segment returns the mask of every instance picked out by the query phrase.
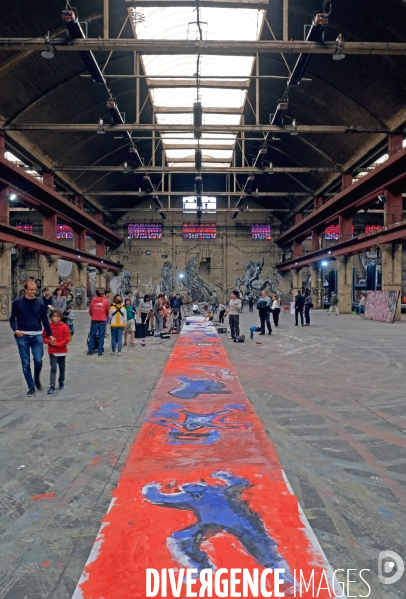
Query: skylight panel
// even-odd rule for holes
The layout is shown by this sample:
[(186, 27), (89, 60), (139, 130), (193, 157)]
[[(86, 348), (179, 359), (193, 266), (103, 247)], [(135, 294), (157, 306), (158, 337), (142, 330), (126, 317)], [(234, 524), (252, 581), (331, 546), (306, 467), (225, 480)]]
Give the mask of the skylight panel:
[[(240, 90), (228, 89), (211, 89), (203, 88), (199, 90), (199, 99), (202, 103), (203, 109), (203, 113), (205, 108), (237, 108), (242, 110), (245, 93)], [(180, 107), (189, 107), (192, 109), (193, 104), (196, 100), (196, 89), (192, 88), (160, 88), (151, 90), (151, 92), (155, 106)]]
[[(158, 125), (193, 125), (193, 102), (200, 101), (203, 108), (202, 125), (239, 126), (254, 62), (254, 57), (201, 55), (197, 63), (197, 55), (143, 55), (142, 60), (155, 110), (155, 118)], [(194, 148), (200, 146), (202, 150), (202, 167), (229, 167), (232, 160), (236, 134), (211, 132), (202, 134), (200, 142), (194, 138), (193, 133), (168, 133), (160, 135), (169, 165), (190, 167), (195, 161)], [(242, 9), (199, 7), (203, 40), (220, 40), (253, 41), (259, 38), (263, 24), (264, 12), (248, 8)], [(144, 22), (135, 24), (137, 39), (196, 40), (201, 38), (197, 27), (196, 7), (143, 7)], [(183, 107), (187, 112), (166, 112)], [(172, 145), (179, 146), (174, 148), (166, 147)], [(182, 148), (182, 143), (190, 147)]]

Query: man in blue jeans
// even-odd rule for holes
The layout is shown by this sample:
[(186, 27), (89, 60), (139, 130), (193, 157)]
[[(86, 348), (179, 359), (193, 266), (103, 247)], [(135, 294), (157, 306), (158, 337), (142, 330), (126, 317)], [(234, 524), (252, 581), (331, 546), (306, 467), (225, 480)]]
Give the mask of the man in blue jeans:
[[(47, 315), (45, 304), (41, 298), (36, 297), (37, 284), (33, 281), (30, 281), (24, 284), (25, 295), (18, 298), (13, 301), (11, 314), (9, 321), (15, 336), (21, 360), (24, 376), (28, 386), (27, 396), (31, 397), (35, 395), (36, 389), (41, 390), (40, 373), (42, 368), (43, 350), (42, 328), (43, 326), (53, 345), (55, 342)], [(30, 349), (32, 354), (34, 363), (34, 380), (32, 376), (30, 364)]]
[(95, 347), (95, 340), (98, 333), (99, 336), (99, 342), (97, 350), (99, 356), (102, 356), (104, 348), (104, 342), (106, 327), (106, 319), (108, 319), (110, 307), (109, 302), (103, 295), (102, 290), (96, 289), (96, 296), (91, 301), (89, 307), (89, 313), (91, 317), (91, 325), (89, 337), (88, 351), (86, 355), (92, 355)]

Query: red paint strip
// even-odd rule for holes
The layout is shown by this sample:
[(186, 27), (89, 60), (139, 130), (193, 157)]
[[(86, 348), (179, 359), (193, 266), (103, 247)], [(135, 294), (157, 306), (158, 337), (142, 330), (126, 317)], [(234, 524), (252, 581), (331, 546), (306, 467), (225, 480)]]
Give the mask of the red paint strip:
[(48, 493), (35, 495), (31, 497), (31, 500), (39, 500), (56, 498), (57, 497), (55, 492), (50, 492)]
[[(106, 517), (73, 599), (137, 599), (146, 597), (146, 569), (179, 568), (181, 564), (171, 555), (166, 542), (172, 534), (196, 523), (197, 519), (191, 510), (160, 506), (149, 501), (141, 493), (145, 485), (160, 483), (162, 493), (177, 493), (182, 485), (204, 481), (209, 485), (224, 484), (210, 476), (216, 471), (227, 471), (250, 481), (251, 486), (245, 487), (240, 496), (260, 518), (267, 532), (277, 544), (278, 551), (292, 570), (301, 570), (308, 581), (313, 570), (316, 581), (320, 581), (327, 564), (299, 507), (297, 498), (290, 491), (274, 448), (269, 442), (261, 423), (246, 396), (218, 336), (207, 337), (206, 333), (215, 330), (206, 324), (185, 326), (177, 341), (149, 407), (149, 420), (144, 423), (134, 444), (114, 495), (113, 503)], [(188, 412), (204, 414), (225, 410), (230, 403), (242, 406), (241, 411), (229, 412), (223, 422), (228, 426), (218, 429), (221, 437), (213, 444), (192, 443), (170, 444), (169, 427), (162, 425), (166, 418), (162, 416), (168, 403), (181, 405)], [(252, 572), (255, 568), (264, 569), (235, 537), (224, 531), (209, 533), (200, 546), (217, 568), (247, 568)], [(211, 381), (227, 393), (202, 394), (184, 399), (174, 392), (185, 379)], [(325, 599), (332, 595), (325, 587), (314, 596)], [(312, 598), (313, 592), (304, 592), (301, 597)], [(182, 586), (181, 598), (186, 596), (186, 587)], [(174, 597), (169, 586), (167, 598)], [(193, 590), (200, 591), (198, 582)]]

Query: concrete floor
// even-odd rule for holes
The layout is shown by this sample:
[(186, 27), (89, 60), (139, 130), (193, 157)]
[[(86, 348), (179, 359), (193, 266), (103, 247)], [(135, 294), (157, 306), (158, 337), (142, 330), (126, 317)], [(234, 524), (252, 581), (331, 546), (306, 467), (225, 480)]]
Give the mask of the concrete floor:
[[(333, 568), (371, 569), (368, 579), (374, 599), (403, 599), (406, 595), (406, 573), (396, 585), (382, 585), (377, 578), (378, 554), (383, 550), (394, 550), (406, 560), (406, 459), (405, 360), (403, 356), (406, 321), (391, 325), (366, 321), (354, 315), (327, 316), (326, 312), (312, 312), (312, 327), (293, 327), (293, 316), (281, 317), (280, 327), (272, 335), (249, 340), (249, 327), (257, 322), (256, 314), (244, 313), (240, 320), (248, 341), (237, 345), (222, 335), (223, 342), (245, 390), (262, 421), (310, 523)], [(76, 335), (69, 349), (66, 389), (51, 396), (39, 392), (34, 399), (27, 399), (19, 359), (8, 323), (0, 323), (0, 593), (0, 599), (70, 599), (85, 564), (116, 485), (128, 451), (142, 423), (146, 405), (177, 337), (164, 342), (149, 338), (147, 347), (124, 348), (123, 356), (85, 356), (88, 314), (76, 312)], [(48, 357), (44, 357), (43, 384), (48, 383)], [(364, 586), (351, 585), (353, 595), (366, 594)], [(57, 496), (37, 501), (34, 496), (52, 492)]]

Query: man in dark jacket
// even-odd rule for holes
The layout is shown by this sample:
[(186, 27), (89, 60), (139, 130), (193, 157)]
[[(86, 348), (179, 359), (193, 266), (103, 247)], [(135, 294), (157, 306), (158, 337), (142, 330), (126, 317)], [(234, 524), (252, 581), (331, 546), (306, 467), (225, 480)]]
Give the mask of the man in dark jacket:
[(270, 320), (270, 310), (271, 302), (266, 290), (262, 290), (260, 299), (257, 303), (257, 307), (259, 312), (260, 320), (260, 324), (261, 330), (260, 335), (265, 335), (265, 322), (270, 336), (272, 334), (272, 330)]
[(300, 290), (298, 290), (298, 292), (295, 298), (295, 326), (298, 326), (298, 317), (300, 314), (301, 321), (301, 325), (304, 326), (303, 313), (305, 299)]
[[(28, 386), (27, 396), (31, 397), (35, 395), (36, 389), (41, 390), (40, 374), (42, 369), (43, 347), (42, 329), (44, 328), (50, 340), (51, 345), (55, 342), (47, 315), (46, 307), (42, 299), (36, 296), (37, 286), (34, 281), (30, 281), (24, 284), (25, 295), (18, 298), (13, 301), (11, 315), (9, 321), (12, 329), (14, 333), (20, 356), (24, 376)], [(30, 349), (32, 354), (34, 363), (34, 380), (32, 376), (30, 364)]]

